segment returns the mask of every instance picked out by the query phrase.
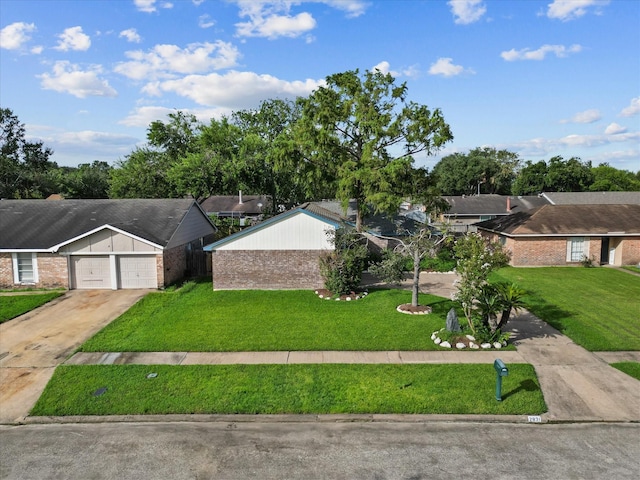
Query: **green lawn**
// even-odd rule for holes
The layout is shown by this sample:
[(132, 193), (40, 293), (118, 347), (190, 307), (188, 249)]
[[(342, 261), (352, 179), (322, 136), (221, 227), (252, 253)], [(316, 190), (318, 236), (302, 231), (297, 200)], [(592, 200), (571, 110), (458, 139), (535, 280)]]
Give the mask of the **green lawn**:
[(447, 312), (454, 303), (441, 297), (421, 295), (421, 303), (431, 305), (435, 312), (429, 315), (407, 315), (396, 312), (396, 306), (410, 301), (410, 292), (394, 289), (373, 291), (363, 299), (347, 302), (320, 299), (312, 291), (213, 291), (210, 283), (201, 283), (192, 288), (168, 293), (151, 293), (82, 346), (81, 351), (231, 351), (406, 350), (439, 350), (430, 338), (432, 332), (444, 327)]
[[(533, 367), (521, 364), (509, 364), (509, 376), (503, 378), (502, 403), (495, 400), (495, 372), (492, 365), (367, 365), (314, 364), (310, 365), (219, 365), (215, 366), (115, 365), (60, 366), (30, 414), (39, 416), (60, 415), (174, 414), (279, 414), (403, 413), (410, 414), (540, 414), (547, 410)], [(157, 373), (157, 378), (147, 378), (148, 373)], [(96, 396), (96, 391), (106, 388), (102, 395)]]
[(614, 363), (610, 365), (625, 373), (639, 380), (640, 380), (640, 363), (636, 362), (621, 362), (617, 363)]
[(0, 323), (7, 321), (32, 310), (64, 294), (61, 292), (47, 292), (49, 293), (37, 294), (13, 295), (4, 295), (0, 296)]
[(492, 280), (508, 280), (516, 283), (529, 292), (526, 300), (530, 311), (553, 326), (579, 344), (591, 351), (611, 351), (640, 350), (640, 277), (608, 268), (551, 267), (547, 268), (503, 268), (492, 276)]

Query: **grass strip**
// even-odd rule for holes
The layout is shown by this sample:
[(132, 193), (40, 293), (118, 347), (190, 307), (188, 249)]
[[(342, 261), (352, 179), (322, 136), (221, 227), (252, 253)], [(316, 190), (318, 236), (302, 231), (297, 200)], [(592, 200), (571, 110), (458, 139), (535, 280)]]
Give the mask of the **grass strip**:
[(638, 380), (640, 380), (640, 363), (636, 362), (619, 362), (611, 364), (613, 367), (633, 377)]
[[(495, 400), (495, 372), (492, 365), (466, 364), (441, 364), (435, 365), (305, 364), (301, 365), (205, 365), (180, 366), (158, 365), (95, 365), (58, 367), (30, 415), (38, 416), (157, 414), (371, 414), (375, 413), (436, 414), (539, 414), (547, 410), (533, 367), (526, 364), (509, 364), (509, 376), (503, 378), (502, 403)], [(95, 396), (95, 391), (106, 388), (102, 395)], [(148, 373), (158, 373), (156, 378), (147, 378)]]
[(491, 281), (504, 280), (516, 283), (528, 292), (525, 301), (530, 311), (550, 324), (578, 344), (591, 351), (640, 351), (640, 309), (638, 301), (640, 297), (640, 277), (608, 268), (550, 267), (546, 268), (503, 268), (492, 276)]
[(30, 311), (64, 294), (61, 292), (48, 292), (50, 293), (37, 294), (15, 295), (4, 295), (0, 296), (0, 324)]
[(445, 298), (429, 295), (421, 295), (421, 303), (433, 306), (433, 313), (428, 315), (407, 315), (396, 311), (397, 305), (410, 302), (410, 292), (396, 289), (375, 290), (363, 299), (349, 302), (319, 299), (312, 291), (213, 291), (210, 283), (201, 283), (185, 292), (180, 290), (170, 293), (151, 293), (83, 345), (81, 351), (241, 351), (402, 350), (439, 350), (430, 338), (432, 332), (444, 327), (447, 312), (455, 304)]

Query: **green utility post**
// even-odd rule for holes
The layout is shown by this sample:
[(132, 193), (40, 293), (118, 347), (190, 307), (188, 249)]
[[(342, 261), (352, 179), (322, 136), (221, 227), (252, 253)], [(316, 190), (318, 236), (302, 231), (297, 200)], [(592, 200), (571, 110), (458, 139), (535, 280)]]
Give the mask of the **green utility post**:
[(502, 383), (502, 377), (507, 376), (508, 374), (508, 369), (504, 363), (501, 359), (496, 359), (494, 362), (494, 369), (496, 370), (497, 374), (496, 392), (495, 396), (497, 401), (502, 401), (501, 395)]

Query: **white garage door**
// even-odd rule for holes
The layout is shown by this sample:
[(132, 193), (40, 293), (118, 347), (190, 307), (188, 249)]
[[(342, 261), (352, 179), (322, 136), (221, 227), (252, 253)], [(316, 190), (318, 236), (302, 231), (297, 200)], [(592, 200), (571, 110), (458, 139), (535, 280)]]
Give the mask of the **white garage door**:
[(72, 257), (73, 267), (73, 281), (75, 288), (80, 289), (107, 289), (111, 288), (111, 278), (109, 256), (80, 256), (78, 257)]
[(156, 260), (155, 256), (119, 256), (117, 261), (119, 274), (119, 283), (118, 288), (126, 289), (145, 288), (157, 288), (157, 283)]

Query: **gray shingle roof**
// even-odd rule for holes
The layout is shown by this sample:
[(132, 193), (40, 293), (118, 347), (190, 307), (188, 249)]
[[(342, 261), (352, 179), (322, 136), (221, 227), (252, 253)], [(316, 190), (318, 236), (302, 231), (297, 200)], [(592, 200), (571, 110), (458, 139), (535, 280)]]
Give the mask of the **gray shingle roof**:
[(104, 225), (109, 225), (161, 246), (166, 246), (183, 219), (195, 202), (189, 199), (106, 199), (104, 200), (61, 200), (57, 201), (37, 200), (0, 200), (0, 249), (48, 249), (84, 234)]
[(511, 236), (534, 235), (640, 235), (640, 205), (547, 205), (534, 210), (518, 213), (510, 216), (497, 218), (477, 223), (478, 229), (493, 231)]
[(546, 192), (541, 195), (547, 198), (550, 203), (557, 205), (567, 205), (571, 204), (576, 205), (581, 204), (585, 205), (600, 204), (640, 204), (640, 192)]
[[(447, 196), (443, 197), (452, 208), (444, 214), (450, 216), (458, 216), (503, 215), (507, 215), (522, 211), (528, 210), (549, 204), (547, 199), (537, 196), (507, 196), (493, 194), (464, 196)], [(509, 199), (511, 211), (507, 211), (507, 197)]]

